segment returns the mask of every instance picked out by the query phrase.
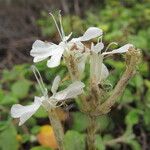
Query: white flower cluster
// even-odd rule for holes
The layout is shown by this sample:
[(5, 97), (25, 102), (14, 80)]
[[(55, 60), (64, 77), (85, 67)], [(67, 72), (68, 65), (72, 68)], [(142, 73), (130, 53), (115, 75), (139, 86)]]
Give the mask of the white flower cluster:
[[(109, 74), (109, 72), (107, 68), (103, 63), (104, 56), (119, 53), (123, 53), (127, 52), (129, 48), (134, 46), (131, 44), (127, 44), (117, 49), (108, 52), (107, 49), (108, 51), (109, 45), (105, 50), (104, 48), (104, 44), (102, 43), (102, 39), (103, 31), (100, 29), (96, 27), (89, 27), (85, 33), (81, 36), (77, 38), (73, 38), (70, 40), (72, 33), (71, 33), (67, 36), (65, 36), (62, 25), (61, 18), (60, 16), (59, 20), (60, 18), (60, 28), (58, 25), (53, 15), (51, 14), (53, 18), (59, 33), (61, 40), (60, 44), (56, 44), (49, 42), (44, 42), (40, 40), (36, 40), (33, 44), (32, 49), (30, 53), (34, 58), (33, 61), (36, 63), (48, 58), (47, 65), (50, 68), (57, 67), (60, 63), (62, 56), (67, 57), (69, 57), (70, 54), (74, 53), (74, 57), (80, 57), (80, 61), (76, 64), (78, 67), (78, 71), (80, 72), (84, 72), (85, 64), (88, 58), (90, 65), (90, 78), (94, 78), (97, 84), (98, 84), (103, 80), (107, 78)], [(72, 98), (74, 98), (79, 95), (83, 92), (84, 84), (80, 81), (75, 81), (65, 89), (59, 92), (57, 92), (57, 90), (59, 86), (60, 81), (60, 77), (56, 75), (56, 79), (55, 77), (51, 90), (53, 94), (53, 95), (49, 97), (47, 93), (47, 91), (45, 87), (42, 88), (43, 92), (43, 96), (41, 97), (35, 97), (34, 100), (33, 104), (32, 104), (28, 106), (23, 106), (19, 104), (16, 104), (12, 106), (11, 110), (11, 114), (13, 118), (20, 118), (19, 126), (20, 125), (21, 125), (28, 119), (37, 111), (40, 106), (42, 106), (47, 110), (54, 108), (63, 104), (64, 100)], [(98, 42), (95, 46), (92, 42), (91, 44), (91, 48), (88, 48), (82, 43), (90, 40), (94, 38), (98, 38)], [(40, 86), (43, 86), (43, 83), (40, 83)]]

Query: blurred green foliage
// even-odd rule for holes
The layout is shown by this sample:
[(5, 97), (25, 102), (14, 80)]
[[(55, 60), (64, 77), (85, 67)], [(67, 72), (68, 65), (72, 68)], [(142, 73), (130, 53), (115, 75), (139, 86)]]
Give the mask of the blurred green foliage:
[[(142, 132), (141, 134), (145, 134), (150, 131), (150, 80), (149, 82), (150, 74), (149, 68), (150, 64), (150, 53), (150, 0), (134, 0), (120, 1), (114, 0), (110, 1), (106, 1), (104, 7), (99, 10), (99, 6), (95, 6), (86, 12), (83, 18), (73, 15), (67, 15), (63, 16), (63, 25), (66, 33), (68, 34), (73, 31), (75, 35), (81, 35), (90, 26), (96, 26), (102, 28), (104, 31), (104, 37), (105, 45), (111, 42), (117, 42), (121, 45), (129, 42), (133, 44), (138, 48), (140, 48), (143, 54), (143, 60), (138, 69), (137, 75), (131, 80), (124, 93), (118, 101), (118, 106), (114, 108), (108, 116), (103, 117), (103, 116), (98, 119), (98, 130), (96, 138), (96, 145), (98, 150), (105, 150), (108, 146), (115, 150), (120, 150), (123, 143), (128, 145), (133, 150), (142, 150), (142, 142), (137, 138), (138, 132), (134, 127), (138, 126)], [(38, 144), (33, 140), (39, 131), (40, 120), (47, 122), (47, 114), (41, 108), (26, 124), (28, 129), (27, 134), (24, 128), (15, 128), (16, 122), (11, 119), (9, 114), (11, 105), (16, 103), (27, 104), (31, 103), (35, 95), (39, 95), (40, 92), (31, 72), (29, 64), (15, 66), (10, 70), (5, 69), (2, 71), (0, 85), (0, 119), (5, 121), (0, 121), (0, 150), (16, 150), (24, 144), (30, 143), (32, 150), (47, 150), (50, 148), (45, 148), (41, 146), (33, 146)], [(65, 135), (64, 143), (65, 143), (66, 150), (73, 149), (85, 149), (85, 132), (88, 125), (88, 119), (84, 114), (74, 111), (76, 112), (71, 112), (72, 123)], [(111, 71), (111, 74), (107, 80), (112, 84), (113, 88), (125, 67), (122, 57), (116, 57), (113, 59), (107, 59), (105, 62), (108, 67)], [(52, 69), (47, 69), (45, 62), (36, 65), (43, 76), (49, 90), (51, 87), (51, 82), (57, 73), (64, 78), (66, 76), (67, 70), (64, 66), (64, 64), (56, 68)], [(43, 36), (51, 37), (55, 37), (55, 40), (58, 40), (57, 33), (55, 26), (51, 18), (43, 11), (41, 18), (37, 22), (42, 30)], [(125, 138), (117, 144), (112, 144), (114, 139), (115, 139), (121, 136)], [(22, 138), (22, 142), (18, 141), (17, 137), (18, 133)], [(64, 83), (62, 87), (67, 85), (69, 83)], [(7, 144), (8, 141), (12, 143)], [(86, 81), (86, 74), (85, 79)]]

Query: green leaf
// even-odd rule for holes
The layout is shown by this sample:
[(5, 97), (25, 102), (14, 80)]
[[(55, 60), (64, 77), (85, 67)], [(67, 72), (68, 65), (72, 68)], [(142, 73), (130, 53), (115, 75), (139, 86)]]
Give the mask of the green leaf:
[(23, 134), (22, 137), (22, 143), (25, 143), (30, 141), (31, 137), (29, 134)]
[(145, 79), (144, 82), (148, 89), (149, 88), (150, 90), (150, 81)]
[(18, 98), (23, 98), (27, 96), (28, 94), (29, 89), (31, 84), (30, 81), (29, 81), (25, 79), (21, 79), (23, 80), (19, 80), (14, 83), (11, 88), (13, 94)]
[(0, 150), (18, 150), (18, 143), (16, 139), (17, 134), (15, 129), (13, 125), (12, 124), (8, 124), (10, 125), (6, 128), (5, 129), (5, 130), (0, 131)]
[(126, 124), (132, 126), (138, 123), (139, 119), (139, 115), (143, 112), (140, 111), (142, 110), (134, 109), (128, 113), (125, 119)]
[(4, 97), (4, 95), (5, 95), (3, 90), (1, 88), (0, 91), (0, 103)]
[(80, 112), (74, 112), (76, 113), (72, 113), (73, 117), (73, 122), (72, 129), (80, 132), (86, 130), (86, 129), (88, 125), (88, 119), (86, 115)]
[(113, 67), (119, 71), (123, 71), (122, 70), (124, 67), (125, 66), (123, 62), (121, 61), (116, 61), (111, 59), (107, 59), (105, 62)]
[(35, 114), (34, 113), (35, 117), (40, 118), (46, 118), (48, 115), (44, 108), (42, 107), (41, 106)]
[(143, 37), (139, 35), (140, 36), (134, 35), (136, 36), (131, 36), (129, 37), (129, 41), (134, 45), (139, 48), (145, 48), (146, 50), (147, 46), (147, 40), (146, 42), (145, 37)]
[(121, 104), (125, 104), (133, 102), (134, 98), (134, 96), (131, 91), (132, 90), (126, 89), (125, 90), (123, 94), (123, 95), (119, 101)]
[(31, 133), (34, 134), (35, 134), (39, 133), (40, 129), (40, 126), (36, 126), (38, 125), (34, 126), (31, 130)]
[(35, 126), (37, 123), (37, 121), (35, 117), (34, 118), (34, 114), (32, 117), (27, 120), (26, 125), (29, 126)]
[(131, 146), (132, 150), (142, 150), (142, 148), (140, 144), (135, 140), (131, 140), (127, 142), (129, 143), (128, 144)]
[(149, 75), (148, 72), (149, 72), (148, 69), (149, 71), (148, 66), (149, 66), (147, 61), (143, 61), (139, 66), (139, 70), (140, 74), (142, 74), (144, 76), (148, 76)]
[(138, 89), (142, 89), (143, 85), (143, 79), (141, 75), (137, 75), (131, 80), (131, 84), (137, 88)]
[(99, 129), (101, 132), (105, 130), (107, 130), (108, 126), (110, 123), (110, 118), (107, 116), (100, 116), (99, 118), (98, 116), (97, 122)]
[(96, 143), (95, 143), (97, 150), (105, 150), (105, 146), (103, 142), (102, 137), (98, 135), (96, 135)]
[(149, 88), (146, 93), (145, 95), (145, 99), (144, 99), (146, 106), (150, 108), (150, 88)]
[(10, 123), (8, 119), (7, 121), (1, 121), (0, 124), (0, 132), (4, 130), (8, 127), (9, 123)]
[(30, 149), (31, 150), (53, 150), (50, 148), (41, 146), (37, 146)]
[(2, 99), (0, 102), (1, 105), (6, 105), (13, 104), (18, 102), (18, 98), (14, 95), (12, 94), (14, 93), (7, 93)]
[(68, 131), (67, 131), (66, 135), (65, 133), (64, 142), (65, 150), (85, 150), (85, 136), (84, 135), (72, 130)]
[(142, 76), (140, 75), (136, 75), (135, 78), (136, 87), (139, 88), (141, 88), (142, 89), (144, 81), (143, 80)]
[(150, 113), (150, 109), (148, 109), (150, 108), (146, 109), (143, 116), (144, 118), (144, 122), (149, 128), (150, 130), (150, 115), (149, 117)]
[(5, 81), (15, 80), (17, 78), (18, 74), (18, 72), (14, 71), (11, 70), (11, 71), (4, 69), (6, 70), (3, 70), (2, 74), (4, 82)]
[(105, 134), (103, 137), (103, 141), (105, 142), (109, 141), (113, 139), (113, 136), (110, 134)]
[(2, 77), (3, 81), (7, 82), (10, 81), (16, 80), (18, 78), (25, 76), (25, 75), (28, 71), (29, 65), (27, 64), (23, 64), (19, 65), (15, 65), (11, 70), (4, 69), (2, 73)]

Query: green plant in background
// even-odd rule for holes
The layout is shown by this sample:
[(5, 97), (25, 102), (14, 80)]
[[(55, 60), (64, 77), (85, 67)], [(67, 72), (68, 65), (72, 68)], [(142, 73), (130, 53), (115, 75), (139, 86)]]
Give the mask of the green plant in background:
[[(150, 5), (149, 0), (141, 1), (141, 2), (137, 0), (131, 2), (125, 1), (124, 2), (118, 1), (112, 0), (114, 1), (108, 1), (103, 8), (104, 9), (99, 9), (99, 6), (95, 7), (95, 9), (90, 9), (89, 11), (85, 12), (85, 16), (84, 19), (78, 16), (70, 15), (64, 16), (63, 21), (63, 25), (66, 33), (70, 33), (72, 31), (76, 31), (76, 34), (80, 34), (82, 32), (88, 27), (92, 25), (102, 28), (105, 32), (106, 34), (104, 37), (105, 41), (109, 43), (113, 41), (118, 41), (122, 43), (126, 41), (130, 41), (132, 43), (136, 46), (144, 50), (145, 53), (148, 53), (150, 45), (149, 44), (150, 20)], [(37, 22), (40, 27), (41, 27), (43, 35), (50, 35), (53, 36), (55, 32), (56, 34), (54, 26), (51, 22), (49, 16), (45, 13), (43, 11), (41, 19), (40, 18)]]
[[(141, 140), (137, 137), (140, 136), (136, 129), (138, 126), (142, 135), (150, 131), (149, 127), (150, 123), (149, 112), (150, 114), (150, 98), (149, 100), (150, 92), (150, 86), (148, 70), (148, 64), (147, 60), (149, 55), (149, 14), (148, 16), (149, 9), (149, 5), (148, 1), (144, 3), (137, 2), (130, 5), (121, 5), (116, 1), (109, 1), (103, 9), (99, 10), (88, 11), (85, 16), (84, 20), (77, 16), (64, 16), (63, 23), (66, 33), (70, 33), (72, 29), (75, 30), (77, 35), (81, 34), (88, 26), (94, 25), (100, 27), (105, 31), (106, 35), (104, 35), (105, 42), (108, 43), (113, 40), (123, 44), (125, 41), (129, 41), (144, 51), (146, 57), (144, 57), (142, 64), (140, 64), (138, 68), (139, 72), (136, 76), (132, 78), (124, 93), (119, 99), (117, 108), (112, 110), (111, 114), (99, 118), (95, 145), (98, 150), (102, 150), (110, 147), (116, 150), (122, 149), (122, 146), (130, 145), (130, 149), (137, 150), (141, 150), (143, 147)], [(31, 143), (31, 147), (37, 144), (36, 141), (36, 136), (39, 131), (41, 123), (40, 120), (46, 120), (48, 114), (41, 108), (22, 128), (14, 128), (15, 121), (12, 121), (9, 115), (10, 106), (15, 103), (28, 104), (32, 101), (34, 95), (38, 95), (38, 88), (33, 80), (29, 69), (29, 65), (19, 65), (14, 67), (11, 71), (3, 70), (2, 77), (0, 84), (0, 116), (1, 120), (8, 120), (0, 122), (0, 149), (5, 150), (14, 150), (18, 149), (18, 145), (26, 145), (26, 143)], [(82, 113), (70, 111), (72, 122), (68, 131), (65, 133), (64, 142), (66, 149), (72, 148), (85, 149), (85, 144), (86, 137), (85, 133), (88, 123), (88, 118)], [(110, 75), (103, 87), (108, 87), (108, 90), (111, 90), (110, 84), (114, 87), (125, 65), (120, 57), (112, 57), (115, 59), (106, 59), (105, 62), (110, 70)], [(58, 68), (53, 68), (49, 71), (46, 66), (46, 62), (43, 62), (36, 65), (39, 70), (40, 71), (49, 90), (51, 89), (50, 83), (54, 78), (57, 73), (62, 77), (66, 77), (67, 70), (63, 63)], [(53, 25), (50, 20), (49, 16), (45, 14), (44, 18), (41, 18), (39, 23), (45, 31), (44, 35), (51, 35), (57, 37), (57, 35)], [(87, 85), (87, 81), (89, 70), (88, 64), (85, 69), (84, 81)], [(31, 149), (41, 149), (39, 150), (50, 149), (42, 147), (41, 145)], [(11, 135), (11, 140), (12, 138), (10, 145), (5, 146)], [(62, 89), (68, 85), (68, 82), (63, 82)], [(18, 140), (18, 135), (22, 137), (22, 141)], [(28, 131), (24, 130), (24, 126), (26, 129), (26, 124), (28, 128)], [(71, 17), (76, 18), (72, 22)], [(23, 81), (24, 85), (18, 81)], [(74, 24), (78, 24), (73, 27), (71, 26)], [(117, 10), (113, 8), (117, 6)]]
[[(94, 27), (88, 28), (86, 32), (80, 37), (69, 40), (72, 34), (72, 33), (65, 37), (65, 35), (62, 24), (61, 16), (59, 13), (59, 26), (54, 16), (50, 14), (54, 21), (60, 37), (61, 41), (58, 45), (53, 43), (44, 42), (39, 40), (35, 41), (30, 54), (34, 57), (33, 61), (36, 63), (50, 57), (47, 62), (47, 66), (51, 69), (60, 65), (62, 55), (70, 76), (73, 83), (69, 85), (66, 89), (59, 92), (56, 92), (59, 86), (60, 80), (59, 76), (55, 77), (51, 88), (52, 96), (49, 97), (47, 89), (44, 84), (41, 75), (36, 67), (32, 67), (33, 72), (38, 82), (40, 89), (42, 93), (42, 97), (35, 97), (34, 101), (31, 105), (25, 106), (18, 104), (13, 105), (11, 109), (11, 115), (15, 118), (19, 118), (19, 125), (21, 125), (31, 117), (39, 108), (41, 105), (48, 112), (48, 116), (51, 124), (53, 128), (57, 143), (60, 150), (64, 150), (70, 149), (70, 145), (76, 148), (85, 149), (85, 143), (87, 144), (86, 149), (92, 150), (101, 149), (102, 145), (103, 145), (104, 150), (106, 145), (115, 145), (120, 142), (127, 143), (135, 138), (134, 134), (132, 134), (132, 123), (127, 129), (125, 133), (120, 137), (116, 139), (106, 140), (106, 144), (103, 140), (97, 133), (100, 120), (99, 119), (100, 116), (105, 115), (109, 112), (116, 101), (122, 94), (130, 78), (134, 76), (136, 72), (136, 68), (139, 63), (140, 59), (140, 51), (135, 49), (132, 44), (127, 44), (117, 49), (110, 51), (107, 50), (113, 45), (117, 43), (113, 43), (109, 44), (105, 49), (102, 41), (102, 37), (103, 33), (101, 29)], [(79, 107), (80, 111), (84, 112), (84, 123), (87, 122), (82, 128), (87, 128), (87, 134), (85, 135), (80, 134), (74, 131), (68, 131), (64, 137), (63, 128), (56, 111), (56, 108), (61, 106), (67, 103), (66, 99), (75, 98), (78, 96), (76, 100)], [(105, 57), (116, 53), (126, 53), (126, 69), (120, 78), (113, 90), (109, 89), (110, 84), (104, 83), (109, 75), (109, 71), (103, 62)], [(19, 82), (15, 83), (12, 87), (12, 92), (19, 98), (25, 97), (29, 89), (29, 84), (26, 80), (22, 80), (21, 84)], [(90, 64), (90, 72), (88, 76), (88, 81), (86, 85), (85, 92), (83, 91), (84, 85), (80, 80), (82, 80), (84, 71), (85, 71), (85, 66), (87, 62)], [(99, 37), (96, 44), (91, 43), (91, 48), (86, 47), (83, 43), (97, 37)], [(21, 91), (17, 94), (17, 90), (19, 86), (23, 86), (22, 84), (25, 84), (25, 94), (20, 96)], [(77, 139), (71, 145), (69, 139)], [(96, 138), (101, 139), (101, 147)]]
[[(63, 17), (63, 24), (65, 32), (66, 33), (71, 33), (72, 31), (76, 31), (77, 36), (78, 35), (85, 29), (84, 26), (84, 22), (79, 16), (71, 15), (65, 15), (67, 16)], [(45, 36), (52, 36), (52, 37), (56, 36), (58, 38), (56, 33), (56, 29), (54, 24), (52, 23), (49, 15), (46, 14), (48, 13), (42, 12), (41, 19), (37, 20), (37, 24), (41, 27), (42, 31), (42, 34)]]

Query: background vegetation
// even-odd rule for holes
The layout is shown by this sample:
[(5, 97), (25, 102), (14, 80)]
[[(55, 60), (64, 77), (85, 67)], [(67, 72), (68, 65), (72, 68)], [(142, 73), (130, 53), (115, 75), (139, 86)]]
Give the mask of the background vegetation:
[[(47, 126), (48, 122), (47, 115), (41, 108), (24, 126), (20, 127), (17, 126), (17, 121), (12, 119), (10, 116), (10, 108), (14, 103), (28, 104), (32, 102), (34, 95), (39, 95), (39, 90), (35, 81), (33, 74), (30, 69), (32, 62), (29, 52), (31, 48), (31, 43), (38, 38), (50, 41), (58, 42), (59, 38), (53, 22), (47, 12), (50, 11), (62, 9), (64, 30), (67, 34), (73, 31), (74, 36), (80, 35), (90, 26), (96, 26), (102, 28), (104, 31), (104, 41), (105, 45), (111, 42), (117, 42), (121, 45), (128, 43), (132, 43), (138, 48), (140, 48), (143, 54), (143, 59), (137, 74), (130, 82), (122, 97), (118, 100), (118, 104), (113, 109), (107, 116), (103, 116), (98, 120), (99, 124), (97, 138), (97, 149), (100, 150), (131, 150), (148, 150), (150, 146), (150, 79), (150, 6), (150, 0), (104, 0), (100, 1), (96, 0), (78, 1), (68, 2), (64, 0), (59, 3), (52, 1), (32, 1), (32, 3), (28, 1), (15, 1), (2, 1), (3, 7), (0, 12), (1, 19), (0, 22), (2, 25), (0, 29), (1, 36), (0, 40), (1, 44), (0, 49), (1, 56), (0, 85), (0, 150), (15, 150), (19, 149), (44, 150), (49, 150), (55, 148), (56, 146), (53, 141), (54, 137), (46, 134), (51, 128)], [(85, 146), (84, 142), (85, 138), (85, 133), (88, 122), (87, 118), (82, 113), (78, 112), (78, 108), (75, 103), (71, 102), (69, 105), (58, 111), (66, 132), (64, 142), (65, 140), (66, 150), (75, 150), (77, 149), (84, 150)], [(124, 58), (117, 55), (111, 59), (107, 59), (105, 63), (111, 71), (108, 81), (113, 87), (123, 71), (125, 66), (123, 62)], [(51, 69), (47, 69), (45, 62), (43, 62), (37, 65), (47, 85), (48, 89), (50, 89), (51, 82), (56, 74), (60, 74), (65, 79), (67, 76), (67, 71), (63, 64), (57, 68)], [(15, 12), (11, 17), (12, 21), (17, 16), (19, 20), (19, 24), (13, 22), (14, 28), (9, 20), (5, 20), (6, 16), (10, 19), (8, 13)], [(119, 141), (118, 138), (124, 135), (136, 136), (132, 139), (129, 137), (124, 140)], [(19, 17), (18, 12), (24, 18), (22, 19)], [(12, 7), (13, 11), (9, 10), (8, 7)], [(28, 8), (28, 11), (21, 11), (27, 8)], [(118, 141), (112, 142), (117, 138)], [(66, 85), (63, 83), (62, 87)]]

